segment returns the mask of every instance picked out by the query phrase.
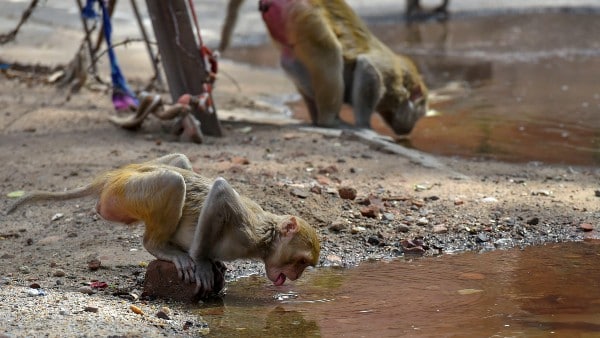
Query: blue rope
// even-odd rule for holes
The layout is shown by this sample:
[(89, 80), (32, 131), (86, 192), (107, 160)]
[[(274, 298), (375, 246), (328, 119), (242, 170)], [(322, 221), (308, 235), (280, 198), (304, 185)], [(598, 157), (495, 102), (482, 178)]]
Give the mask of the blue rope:
[(87, 0), (86, 4), (82, 12), (83, 16), (88, 19), (97, 19), (98, 15), (94, 9), (94, 3), (98, 2), (102, 12), (102, 17), (104, 29), (104, 35), (108, 49), (108, 53), (110, 64), (113, 89), (112, 99), (115, 109), (120, 110), (128, 110), (132, 107), (138, 107), (138, 101), (136, 95), (130, 90), (118, 64), (116, 55), (111, 41), (112, 29), (109, 13), (106, 4), (105, 0)]

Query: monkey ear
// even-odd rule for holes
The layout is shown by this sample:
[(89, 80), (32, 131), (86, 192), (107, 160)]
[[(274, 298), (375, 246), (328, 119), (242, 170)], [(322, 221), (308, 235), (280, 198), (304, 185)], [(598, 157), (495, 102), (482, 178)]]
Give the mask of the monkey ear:
[(299, 226), (297, 221), (295, 217), (291, 216), (290, 218), (286, 220), (281, 224), (281, 228), (280, 231), (282, 236), (285, 237), (294, 235), (299, 230)]

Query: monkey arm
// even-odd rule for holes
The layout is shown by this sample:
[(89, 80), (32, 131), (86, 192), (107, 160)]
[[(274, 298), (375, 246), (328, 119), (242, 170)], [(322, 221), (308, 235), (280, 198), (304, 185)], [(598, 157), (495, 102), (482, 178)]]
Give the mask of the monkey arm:
[(217, 178), (213, 183), (204, 202), (198, 221), (192, 244), (189, 250), (190, 255), (196, 264), (195, 269), (195, 275), (198, 291), (202, 287), (205, 292), (212, 290), (214, 278), (212, 267), (212, 262), (216, 260), (233, 260), (239, 258), (249, 258), (252, 243), (248, 238), (247, 232), (237, 231), (248, 226), (243, 220), (246, 210), (237, 192), (222, 178)]

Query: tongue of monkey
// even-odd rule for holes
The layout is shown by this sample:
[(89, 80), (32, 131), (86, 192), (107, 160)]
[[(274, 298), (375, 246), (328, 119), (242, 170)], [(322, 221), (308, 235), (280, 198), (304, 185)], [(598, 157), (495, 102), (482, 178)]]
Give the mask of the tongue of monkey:
[(273, 281), (274, 285), (279, 286), (283, 285), (286, 280), (286, 276), (282, 273), (280, 273), (276, 280), (274, 282)]

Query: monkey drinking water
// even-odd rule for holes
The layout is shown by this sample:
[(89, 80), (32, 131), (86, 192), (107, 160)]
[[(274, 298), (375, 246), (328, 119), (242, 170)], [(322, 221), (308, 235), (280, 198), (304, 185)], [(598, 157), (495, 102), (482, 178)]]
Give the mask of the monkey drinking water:
[(299, 217), (287, 215), (276, 215), (266, 211), (250, 199), (239, 195), (222, 177), (212, 181), (194, 172), (188, 158), (181, 154), (170, 154), (144, 163), (127, 165), (100, 175), (86, 186), (63, 192), (33, 192), (20, 198), (8, 209), (7, 214), (24, 204), (39, 201), (72, 199), (87, 196), (97, 197), (96, 210), (105, 220), (127, 224), (131, 224), (140, 221), (145, 223), (143, 245), (155, 258), (173, 262), (178, 271), (179, 277), (188, 282), (195, 282), (197, 291), (202, 290), (205, 295), (212, 290), (214, 278), (213, 263), (244, 258), (259, 258), (264, 262), (267, 276), (275, 285), (282, 285), (287, 279), (294, 280), (300, 277), (306, 267), (318, 264), (320, 245), (315, 229)]
[(397, 55), (374, 36), (356, 14), (344, 0), (259, 0), (259, 9), (270, 35), (281, 52), (281, 66), (291, 78), (306, 104), (314, 124), (325, 127), (331, 127), (339, 124), (338, 116), (343, 102), (353, 106), (356, 127), (369, 128), (371, 113), (377, 111), (396, 134), (408, 134), (413, 128), (418, 119), (427, 112), (427, 89), (412, 61), (406, 57)]

